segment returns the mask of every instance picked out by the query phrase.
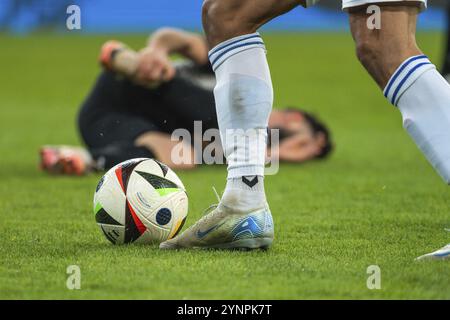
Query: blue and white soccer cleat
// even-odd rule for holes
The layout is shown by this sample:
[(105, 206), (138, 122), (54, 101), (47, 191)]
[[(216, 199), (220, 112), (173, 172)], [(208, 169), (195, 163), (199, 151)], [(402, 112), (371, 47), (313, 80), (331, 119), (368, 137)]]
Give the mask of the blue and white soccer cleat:
[(161, 249), (213, 248), (218, 249), (266, 249), (272, 244), (274, 237), (274, 229), (272, 216), (268, 207), (263, 208), (249, 213), (234, 212), (226, 207), (220, 205), (210, 207), (205, 215), (196, 223), (177, 237), (166, 241), (160, 244)]
[(418, 260), (441, 260), (450, 259), (450, 244), (449, 244), (444, 247), (438, 250), (428, 254), (423, 255), (415, 259)]

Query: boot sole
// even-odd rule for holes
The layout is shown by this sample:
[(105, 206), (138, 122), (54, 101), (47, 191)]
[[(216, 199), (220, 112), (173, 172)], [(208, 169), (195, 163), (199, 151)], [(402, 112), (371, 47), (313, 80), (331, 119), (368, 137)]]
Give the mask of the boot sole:
[(203, 247), (204, 248), (217, 249), (240, 250), (252, 250), (261, 249), (266, 250), (271, 246), (273, 242), (273, 238), (253, 238), (249, 239), (242, 239), (227, 243), (219, 244)]
[(167, 250), (195, 249), (210, 249), (233, 250), (241, 250), (245, 251), (261, 249), (262, 250), (267, 250), (271, 246), (273, 242), (273, 238), (254, 238), (250, 239), (245, 239), (237, 240), (232, 242), (201, 247), (185, 247), (169, 244), (164, 243), (160, 245), (160, 249)]

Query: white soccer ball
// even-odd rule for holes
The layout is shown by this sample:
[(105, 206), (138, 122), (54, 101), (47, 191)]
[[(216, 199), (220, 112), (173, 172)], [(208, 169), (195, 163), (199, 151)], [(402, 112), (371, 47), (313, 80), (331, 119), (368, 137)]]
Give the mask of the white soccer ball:
[(184, 185), (178, 177), (169, 167), (154, 159), (141, 158), (126, 161), (115, 166), (104, 175), (98, 184), (94, 197), (94, 212), (96, 221), (106, 238), (114, 244), (135, 243), (158, 243), (174, 237), (182, 228), (188, 212), (188, 199)]

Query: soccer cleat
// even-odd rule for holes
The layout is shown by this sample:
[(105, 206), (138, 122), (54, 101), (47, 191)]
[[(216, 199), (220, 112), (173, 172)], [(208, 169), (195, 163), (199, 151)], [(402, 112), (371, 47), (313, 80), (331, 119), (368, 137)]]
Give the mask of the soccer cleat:
[(79, 147), (59, 146), (43, 146), (40, 150), (40, 169), (51, 174), (60, 175), (83, 175), (91, 171), (92, 171), (92, 159), (89, 153), (84, 149)]
[(449, 259), (450, 257), (450, 244), (449, 244), (444, 247), (438, 250), (428, 254), (423, 255), (415, 259), (418, 260), (442, 260)]
[(249, 213), (235, 212), (222, 205), (210, 207), (202, 218), (196, 223), (180, 235), (172, 239), (166, 241), (160, 244), (160, 249), (176, 249), (199, 248), (222, 249), (266, 249), (272, 244), (274, 237), (274, 230), (272, 216), (268, 207), (263, 208)]
[(121, 50), (125, 49), (126, 45), (118, 41), (114, 40), (110, 40), (103, 44), (103, 45), (100, 52), (99, 61), (102, 66), (106, 69), (111, 70), (113, 69), (113, 60), (115, 55)]

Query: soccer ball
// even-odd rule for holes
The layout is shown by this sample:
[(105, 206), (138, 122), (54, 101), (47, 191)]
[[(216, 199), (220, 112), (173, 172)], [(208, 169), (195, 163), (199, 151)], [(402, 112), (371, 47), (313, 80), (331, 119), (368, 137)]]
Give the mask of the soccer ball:
[(158, 243), (174, 237), (182, 228), (186, 218), (188, 209), (188, 200), (184, 185), (178, 177), (169, 167), (154, 159), (140, 158), (126, 161), (117, 165), (108, 171), (101, 179), (97, 186), (94, 198), (94, 212), (96, 221), (106, 238), (114, 244), (135, 243)]

